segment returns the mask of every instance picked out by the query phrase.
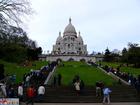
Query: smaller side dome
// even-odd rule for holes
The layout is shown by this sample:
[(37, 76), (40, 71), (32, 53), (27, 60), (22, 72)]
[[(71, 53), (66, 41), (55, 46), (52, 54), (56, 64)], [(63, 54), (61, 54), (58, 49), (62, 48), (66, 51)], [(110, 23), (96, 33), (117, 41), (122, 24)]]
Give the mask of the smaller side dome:
[(62, 39), (61, 32), (59, 32), (59, 36), (57, 38), (56, 42), (60, 42)]
[(83, 43), (83, 40), (80, 34), (80, 30), (79, 33), (79, 34), (77, 38), (78, 41)]

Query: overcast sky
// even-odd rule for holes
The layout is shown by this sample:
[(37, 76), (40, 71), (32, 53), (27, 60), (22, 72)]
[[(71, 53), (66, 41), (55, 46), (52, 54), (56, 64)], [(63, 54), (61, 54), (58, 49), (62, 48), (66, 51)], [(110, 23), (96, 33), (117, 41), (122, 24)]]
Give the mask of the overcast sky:
[(87, 49), (90, 54), (93, 51), (100, 52), (104, 51), (107, 47), (111, 50), (116, 49), (122, 50), (122, 48), (127, 46), (128, 42), (140, 43), (140, 0), (31, 0), (32, 6), (35, 12), (35, 14), (30, 18), (28, 22), (25, 22), (28, 28), (27, 27), (28, 36), (32, 39), (37, 41), (38, 45), (42, 47), (43, 51), (47, 52), (47, 50), (52, 51), (52, 47), (56, 40), (60, 31), (63, 33), (66, 26), (68, 25), (70, 16), (72, 19), (72, 23), (75, 27), (76, 31), (78, 32), (80, 31), (83, 38), (85, 44), (87, 44)]

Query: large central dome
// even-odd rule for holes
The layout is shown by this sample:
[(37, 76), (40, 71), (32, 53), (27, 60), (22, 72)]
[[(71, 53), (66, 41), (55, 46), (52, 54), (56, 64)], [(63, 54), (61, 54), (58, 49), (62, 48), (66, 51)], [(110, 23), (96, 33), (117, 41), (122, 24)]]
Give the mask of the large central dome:
[[(53, 49), (52, 54), (54, 55), (76, 55), (80, 56), (82, 55), (86, 56), (88, 54), (87, 51), (87, 45), (84, 45), (83, 39), (82, 38), (79, 31), (79, 35), (77, 35), (77, 33), (74, 26), (73, 26), (71, 22), (71, 17), (69, 20), (69, 23), (66, 27), (63, 34), (63, 37), (62, 37), (60, 32), (59, 31), (59, 36), (57, 38), (56, 43), (57, 44), (53, 45)], [(69, 59), (66, 58), (67, 60), (70, 59), (72, 58), (67, 58)], [(82, 59), (82, 57), (79, 58)], [(75, 60), (75, 56), (74, 57)]]
[(69, 23), (66, 27), (64, 31), (64, 35), (70, 35), (68, 34), (76, 35), (77, 34), (75, 28), (72, 24), (71, 21), (71, 17), (69, 20)]

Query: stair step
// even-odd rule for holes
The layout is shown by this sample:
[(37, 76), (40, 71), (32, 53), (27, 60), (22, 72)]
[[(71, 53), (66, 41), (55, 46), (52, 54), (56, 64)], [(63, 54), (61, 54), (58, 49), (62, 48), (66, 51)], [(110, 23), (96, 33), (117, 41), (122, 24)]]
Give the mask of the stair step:
[[(56, 103), (54, 102), (61, 103), (78, 103), (83, 102), (84, 104), (84, 102), (88, 103), (92, 102), (95, 103), (102, 102), (103, 96), (97, 97), (95, 96), (96, 92), (96, 91), (95, 87), (89, 86), (91, 87), (85, 87), (81, 94), (78, 97), (76, 93), (76, 92), (73, 87), (64, 86), (62, 87), (46, 87), (46, 93), (44, 97), (41, 102), (49, 102), (47, 103), (51, 102)], [(136, 94), (136, 90), (133, 87), (129, 86), (122, 85), (118, 86), (111, 87), (109, 88), (113, 91), (112, 92), (110, 96), (111, 98), (111, 102), (140, 102), (140, 97)], [(38, 102), (37, 99), (36, 101)]]

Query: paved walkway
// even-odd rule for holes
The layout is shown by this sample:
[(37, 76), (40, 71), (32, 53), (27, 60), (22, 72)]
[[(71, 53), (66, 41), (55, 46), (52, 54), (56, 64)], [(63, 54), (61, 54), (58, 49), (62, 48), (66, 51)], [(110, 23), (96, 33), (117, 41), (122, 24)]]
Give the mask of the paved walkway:
[[(107, 105), (109, 104), (96, 103), (36, 103), (33, 105)], [(129, 103), (125, 102), (123, 103), (112, 103), (109, 105), (140, 105), (140, 102), (127, 102)], [(20, 104), (23, 105), (27, 105), (25, 104)]]

